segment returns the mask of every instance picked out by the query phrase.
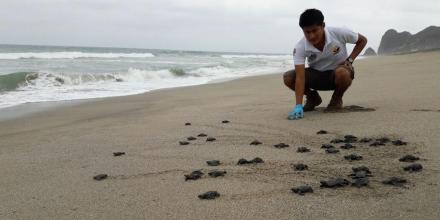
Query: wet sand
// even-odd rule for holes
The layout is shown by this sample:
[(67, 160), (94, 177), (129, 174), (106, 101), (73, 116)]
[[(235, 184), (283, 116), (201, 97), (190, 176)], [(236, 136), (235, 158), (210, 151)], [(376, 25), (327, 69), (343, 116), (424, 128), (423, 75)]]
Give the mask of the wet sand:
[[(288, 121), (285, 116), (293, 106), (294, 95), (282, 84), (282, 74), (243, 78), (228, 82), (158, 91), (133, 96), (110, 98), (59, 107), (0, 122), (0, 219), (355, 219), (439, 219), (440, 180), (440, 86), (440, 51), (406, 55), (369, 58), (355, 62), (356, 79), (344, 99), (345, 106), (361, 106), (375, 111), (357, 111), (349, 108), (340, 113), (325, 113), (323, 109), (331, 96), (331, 92), (322, 92), (323, 104), (317, 111), (306, 113), (304, 120)], [(357, 148), (346, 150), (338, 148), (343, 144), (334, 144), (341, 152), (327, 155), (321, 145), (350, 133), (358, 137), (401, 139), (409, 143), (403, 147), (390, 144), (371, 148), (368, 144), (353, 143)], [(320, 188), (320, 181), (335, 177), (350, 179), (351, 167), (367, 165), (373, 173), (368, 187), (358, 188), (349, 186), (338, 189)], [(408, 164), (397, 160), (407, 154), (417, 155), (424, 168), (421, 172), (406, 173), (401, 167)], [(212, 178), (205, 174), (201, 179), (185, 181), (184, 175), (200, 169), (205, 173), (212, 170), (227, 170), (225, 177)], [(391, 176), (400, 176), (410, 181), (403, 187), (384, 186), (380, 181)], [(302, 196), (292, 193), (290, 188), (310, 184), (315, 192)], [(214, 200), (201, 200), (196, 196), (211, 190), (219, 191), (220, 196)], [(258, 164), (236, 165), (240, 158), (250, 159), (261, 157), (265, 163)], [(344, 156), (352, 153), (363, 155), (361, 161), (346, 161)], [(295, 171), (291, 165), (305, 163), (309, 168), (304, 171)], [(206, 165), (206, 160), (220, 160), (222, 164), (216, 167)], [(107, 179), (98, 182), (92, 178), (99, 174), (109, 174)], [(178, 143), (190, 136), (198, 138), (183, 146)], [(205, 133), (217, 141), (206, 142), (206, 137), (196, 137), (200, 133)], [(308, 147), (312, 152), (297, 153), (297, 147)], [(278, 149), (272, 146), (283, 142), (290, 147)], [(262, 145), (249, 145), (254, 140), (262, 141)], [(315, 134), (322, 129), (330, 133), (319, 135)], [(126, 152), (115, 158), (112, 152)]]

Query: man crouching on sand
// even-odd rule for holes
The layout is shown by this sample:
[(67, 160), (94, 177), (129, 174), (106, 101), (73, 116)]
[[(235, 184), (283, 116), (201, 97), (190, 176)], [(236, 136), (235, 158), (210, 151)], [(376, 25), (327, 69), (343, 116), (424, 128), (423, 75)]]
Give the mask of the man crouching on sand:
[[(327, 27), (325, 26), (323, 13), (316, 9), (308, 9), (301, 14), (299, 24), (303, 31), (305, 37), (298, 42), (293, 52), (295, 69), (284, 73), (284, 84), (295, 92), (296, 96), (296, 107), (288, 114), (288, 119), (298, 119), (303, 118), (305, 111), (311, 111), (323, 101), (316, 90), (334, 90), (331, 100), (327, 107), (329, 111), (342, 109), (343, 102), (342, 97), (351, 84), (354, 76), (353, 62), (363, 49), (367, 43), (367, 39), (362, 35), (345, 28)], [(347, 55), (346, 43), (356, 44), (350, 56)], [(307, 97), (306, 104), (302, 106), (304, 94)], [(305, 68), (305, 61), (306, 57), (310, 67)]]

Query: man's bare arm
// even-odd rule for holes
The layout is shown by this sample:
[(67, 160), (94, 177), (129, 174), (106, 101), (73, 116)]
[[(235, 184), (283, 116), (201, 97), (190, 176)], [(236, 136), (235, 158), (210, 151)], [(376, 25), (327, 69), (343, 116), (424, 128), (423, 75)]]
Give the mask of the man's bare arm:
[(359, 33), (358, 42), (357, 40), (356, 45), (353, 50), (349, 57), (350, 59), (351, 57), (354, 61), (356, 58), (362, 51), (366, 45), (368, 41), (366, 37), (360, 34)]
[(303, 99), (305, 86), (305, 65), (295, 65), (295, 70), (296, 76), (295, 85), (296, 103), (297, 104), (301, 104), (303, 103)]

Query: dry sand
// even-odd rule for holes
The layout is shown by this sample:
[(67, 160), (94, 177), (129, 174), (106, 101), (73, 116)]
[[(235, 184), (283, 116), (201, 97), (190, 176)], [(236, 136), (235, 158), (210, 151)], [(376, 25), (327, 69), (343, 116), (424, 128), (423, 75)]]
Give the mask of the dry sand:
[[(305, 118), (298, 121), (285, 120), (294, 103), (293, 93), (283, 86), (280, 74), (245, 78), (223, 83), (157, 91), (139, 95), (104, 99), (35, 113), (28, 116), (0, 122), (0, 219), (440, 219), (440, 213), (440, 134), (440, 51), (407, 55), (370, 58), (356, 62), (356, 79), (344, 99), (345, 105), (356, 105), (377, 109), (371, 112), (325, 113), (321, 110), (305, 114)], [(408, 141), (410, 145), (398, 147), (390, 145), (375, 148), (365, 146), (328, 156), (319, 146), (345, 134), (351, 134), (361, 137), (376, 137), (387, 136)], [(346, 177), (355, 165), (368, 165), (374, 175), (368, 188), (319, 189), (319, 181), (334, 176)], [(421, 157), (424, 170), (418, 173), (407, 173), (402, 170), (403, 163), (397, 159), (408, 153)], [(183, 175), (198, 169), (205, 171), (216, 169), (228, 171), (225, 177), (211, 178), (206, 176), (199, 180), (185, 182)], [(410, 182), (403, 188), (382, 185), (380, 181), (392, 175), (405, 177)], [(186, 146), (180, 146), (178, 142), (202, 132), (218, 139), (210, 144), (202, 137)], [(291, 193), (290, 188), (303, 184), (311, 185), (316, 192), (302, 196)], [(236, 166), (239, 158), (251, 159), (260, 156), (267, 163), (256, 165)], [(209, 201), (199, 200), (197, 194), (216, 189), (221, 195), (218, 199)], [(364, 160), (356, 162), (345, 161), (342, 156), (353, 152), (363, 155)], [(309, 171), (298, 172), (291, 169), (291, 163), (307, 163)], [(207, 167), (205, 160), (220, 159), (223, 164), (218, 167)], [(91, 177), (101, 173), (109, 174), (109, 179), (97, 182)], [(297, 146), (308, 146), (313, 152), (301, 154), (296, 152)], [(281, 142), (291, 145), (284, 149), (277, 149), (272, 146)], [(323, 92), (323, 107), (329, 100), (331, 92)], [(256, 138), (264, 143), (255, 147), (248, 144)], [(114, 151), (125, 151), (126, 155), (113, 158)], [(327, 129), (330, 134), (316, 135), (317, 130)], [(221, 120), (231, 120), (230, 124), (222, 124)], [(192, 126), (184, 126), (184, 122), (191, 122)]]

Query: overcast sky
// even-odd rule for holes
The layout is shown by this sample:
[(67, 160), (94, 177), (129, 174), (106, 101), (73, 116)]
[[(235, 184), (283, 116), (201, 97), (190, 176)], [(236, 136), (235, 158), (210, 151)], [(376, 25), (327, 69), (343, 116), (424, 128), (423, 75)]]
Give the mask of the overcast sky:
[(92, 46), (125, 47), (168, 49), (218, 51), (291, 53), (293, 45), (304, 35), (298, 25), (299, 16), (306, 8), (319, 8), (324, 14), (326, 24), (330, 26), (344, 26), (365, 35), (369, 40), (369, 46), (377, 50), (382, 34), (388, 29), (393, 28), (400, 32), (405, 30), (414, 34), (430, 25), (440, 26), (440, 0), (425, 0), (421, 1), (407, 0), (392, 1), (386, 0), (345, 1), (311, 0), (303, 1), (287, 0), (112, 0), (0, 0), (0, 44), (26, 44)]

